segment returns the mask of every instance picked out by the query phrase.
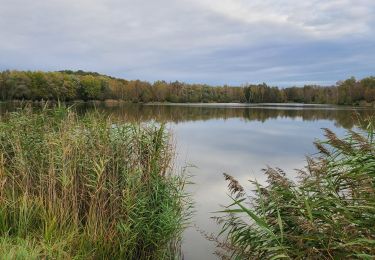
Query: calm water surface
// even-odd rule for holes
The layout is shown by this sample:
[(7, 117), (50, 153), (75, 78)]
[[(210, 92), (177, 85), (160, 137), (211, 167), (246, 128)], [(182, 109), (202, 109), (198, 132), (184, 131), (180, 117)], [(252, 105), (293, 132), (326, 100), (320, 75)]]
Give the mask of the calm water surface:
[[(197, 166), (189, 169), (189, 173), (193, 175), (192, 180), (195, 184), (189, 187), (196, 205), (196, 213), (192, 222), (199, 228), (208, 233), (218, 233), (218, 227), (210, 217), (214, 216), (213, 212), (220, 210), (220, 205), (229, 203), (226, 186), (222, 173), (226, 172), (236, 177), (243, 185), (247, 185), (249, 179), (256, 179), (264, 183), (265, 177), (260, 170), (268, 166), (276, 166), (286, 170), (291, 177), (295, 176), (294, 168), (303, 168), (305, 156), (315, 152), (312, 142), (318, 138), (323, 138), (321, 128), (330, 128), (340, 135), (344, 134), (345, 129), (352, 128), (354, 123), (353, 114), (357, 113), (363, 116), (375, 114), (375, 110), (365, 109), (341, 108), (322, 106), (275, 106), (271, 104), (256, 106), (246, 106), (239, 104), (224, 105), (218, 104), (203, 105), (196, 104), (192, 105), (144, 105), (102, 106), (97, 108), (130, 121), (149, 121), (166, 122), (174, 137), (177, 148), (177, 158), (176, 167), (181, 168), (188, 164)], [(215, 245), (204, 238), (193, 226), (187, 230), (184, 235), (183, 250), (185, 259), (218, 259), (214, 254)], [(3, 110), (8, 108), (0, 107)]]
[[(249, 178), (264, 182), (265, 178), (261, 170), (268, 165), (282, 168), (292, 176), (296, 175), (294, 169), (305, 167), (305, 155), (310, 155), (315, 152), (312, 142), (318, 138), (323, 138), (321, 128), (330, 128), (340, 135), (344, 134), (345, 130), (353, 127), (353, 115), (357, 113), (363, 116), (375, 114), (374, 110), (321, 106), (302, 106), (290, 105), (276, 106), (272, 104), (267, 104), (260, 106), (248, 106), (241, 104), (181, 105), (136, 105), (121, 107), (106, 108), (106, 111), (123, 116), (130, 120), (167, 122), (174, 136), (178, 152), (177, 167), (181, 168), (188, 164), (197, 166), (189, 169), (189, 173), (195, 176), (191, 179), (195, 184), (189, 187), (195, 201), (196, 211), (193, 222), (197, 227), (208, 233), (218, 233), (219, 229), (215, 222), (211, 218), (214, 212), (220, 210), (220, 204), (228, 205), (230, 203), (225, 182), (222, 173), (226, 172), (236, 177), (243, 185), (247, 185)], [(213, 254), (216, 249), (214, 244), (206, 240), (193, 226), (185, 232), (183, 247), (185, 259), (219, 259)]]

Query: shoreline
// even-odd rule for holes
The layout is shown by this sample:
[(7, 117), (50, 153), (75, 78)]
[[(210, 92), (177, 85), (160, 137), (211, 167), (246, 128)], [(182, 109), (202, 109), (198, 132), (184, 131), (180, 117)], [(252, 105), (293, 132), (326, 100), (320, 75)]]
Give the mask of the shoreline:
[(56, 104), (60, 103), (67, 104), (77, 104), (100, 105), (112, 106), (131, 105), (159, 106), (179, 106), (202, 107), (237, 108), (259, 108), (257, 107), (268, 108), (278, 107), (287, 108), (303, 108), (324, 109), (322, 108), (335, 109), (349, 108), (352, 109), (375, 109), (375, 104), (359, 105), (345, 105), (329, 104), (307, 103), (252, 103), (230, 102), (226, 103), (220, 102), (217, 103), (213, 102), (196, 102), (192, 103), (186, 102), (183, 103), (179, 102), (131, 102), (123, 100), (107, 99), (105, 100), (77, 100), (67, 101), (45, 100), (1, 100), (0, 104), (36, 104), (41, 105), (49, 103), (50, 104)]

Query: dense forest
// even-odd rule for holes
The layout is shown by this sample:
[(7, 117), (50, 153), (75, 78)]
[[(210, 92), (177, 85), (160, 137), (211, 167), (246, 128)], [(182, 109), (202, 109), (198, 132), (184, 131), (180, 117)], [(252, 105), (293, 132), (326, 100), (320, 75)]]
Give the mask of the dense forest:
[(268, 85), (264, 83), (255, 85), (249, 84), (240, 87), (226, 86), (211, 86), (203, 84), (188, 84), (177, 81), (173, 82), (157, 81), (153, 83), (139, 80), (128, 80), (111, 77), (94, 72), (75, 71), (67, 70), (55, 72), (27, 71), (7, 71), (0, 72), (0, 100), (58, 100), (62, 101), (85, 100), (100, 100), (113, 99), (134, 102), (235, 102), (262, 103), (266, 102), (279, 103), (292, 102), (349, 105), (367, 105), (375, 102), (375, 77), (368, 77), (357, 81), (354, 77), (338, 82), (333, 86), (306, 85), (302, 87), (294, 87), (280, 88)]

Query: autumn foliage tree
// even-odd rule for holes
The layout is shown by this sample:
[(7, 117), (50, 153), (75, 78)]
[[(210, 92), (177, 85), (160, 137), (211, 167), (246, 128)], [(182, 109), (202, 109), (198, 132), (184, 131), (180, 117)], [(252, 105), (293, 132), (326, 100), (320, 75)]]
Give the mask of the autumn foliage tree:
[(76, 71), (67, 70), (56, 72), (26, 71), (7, 71), (0, 72), (0, 100), (58, 100), (63, 101), (82, 100), (86, 101), (112, 99), (130, 102), (170, 102), (174, 103), (197, 102), (212, 102), (227, 103), (232, 102), (255, 103), (284, 103), (288, 102), (348, 105), (367, 105), (375, 102), (375, 77), (369, 77), (359, 80), (352, 77), (346, 80), (340, 81), (335, 85), (329, 86), (306, 85), (302, 87), (294, 87), (281, 88), (270, 86), (265, 83), (244, 85), (240, 87), (228, 86), (211, 86), (204, 84), (189, 84), (177, 81), (172, 82), (158, 81), (152, 83), (144, 81), (119, 79), (94, 72)]

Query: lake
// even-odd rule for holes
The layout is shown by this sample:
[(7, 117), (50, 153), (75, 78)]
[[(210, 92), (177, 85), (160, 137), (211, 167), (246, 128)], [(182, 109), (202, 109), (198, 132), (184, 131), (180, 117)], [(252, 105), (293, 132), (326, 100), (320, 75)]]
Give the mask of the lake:
[[(150, 122), (149, 121), (165, 122), (173, 135), (173, 139), (176, 145), (177, 157), (175, 165), (177, 170), (181, 170), (185, 165), (195, 165), (188, 168), (188, 173), (194, 175), (190, 180), (196, 184), (188, 186), (188, 191), (192, 193), (196, 212), (192, 221), (195, 226), (188, 229), (184, 234), (183, 249), (185, 259), (218, 259), (214, 254), (215, 245), (204, 238), (196, 229), (198, 228), (208, 233), (218, 233), (218, 226), (210, 217), (215, 216), (213, 212), (221, 210), (220, 205), (229, 204), (227, 185), (223, 177), (224, 172), (233, 176), (239, 180), (243, 186), (249, 187), (248, 180), (253, 178), (264, 183), (265, 177), (261, 170), (268, 165), (283, 168), (293, 179), (296, 175), (294, 169), (301, 168), (305, 165), (305, 156), (316, 152), (312, 143), (315, 139), (324, 139), (321, 128), (329, 128), (340, 135), (354, 126), (356, 114), (364, 117), (375, 114), (373, 110), (348, 107), (287, 105), (266, 104), (258, 105), (230, 104), (206, 104), (146, 105), (130, 105), (112, 106), (108, 104), (99, 106), (96, 109), (130, 121)], [(0, 108), (2, 112), (13, 109), (3, 104)], [(77, 106), (83, 110), (92, 109), (91, 106)]]

